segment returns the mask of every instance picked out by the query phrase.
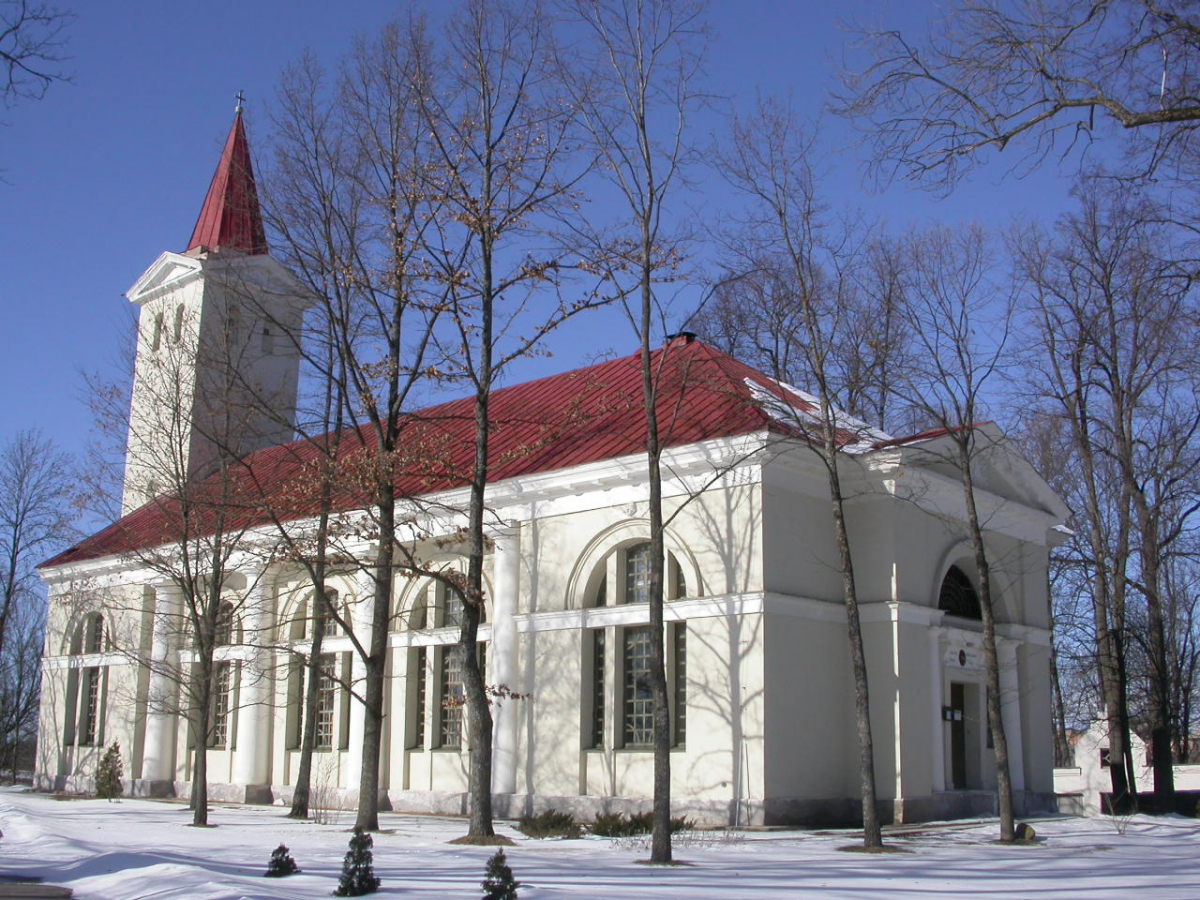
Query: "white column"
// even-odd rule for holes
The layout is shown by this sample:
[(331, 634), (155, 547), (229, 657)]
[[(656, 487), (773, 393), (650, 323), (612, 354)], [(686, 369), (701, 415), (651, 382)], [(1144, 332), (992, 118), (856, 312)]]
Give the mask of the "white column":
[[(515, 619), (517, 613), (520, 584), (520, 528), (516, 524), (493, 532), (494, 550), (492, 612), (492, 642), (489, 651), (492, 684), (516, 690), (518, 686), (518, 634)], [(494, 704), (492, 790), (496, 793), (513, 793), (516, 789), (518, 719), (518, 700), (499, 697)]]
[(1007, 742), (1010, 777), (1013, 790), (1025, 790), (1025, 784), (1020, 704), (1020, 689), (1017, 656), (1018, 641), (998, 637), (999, 676), (1002, 725)]
[(181, 591), (172, 581), (155, 585), (155, 607), (153, 617), (149, 683), (148, 688), (142, 768), (142, 779), (149, 781), (173, 781), (175, 772), (176, 701), (180, 674), (176, 636), (182, 623), (180, 615)]
[(253, 581), (243, 604), (241, 617), (242, 643), (250, 651), (242, 660), (239, 687), (239, 704), (232, 780), (239, 785), (261, 785), (269, 782), (269, 730), (271, 706), (269, 692), (269, 654), (265, 647), (270, 644), (271, 597), (265, 572), (249, 572), (246, 577)]
[[(349, 698), (350, 705), (349, 724), (349, 744), (342, 786), (353, 791), (359, 788), (361, 780), (366, 711), (364, 704), (353, 696)], [(354, 634), (364, 649), (369, 648), (374, 619), (374, 580), (369, 571), (363, 571), (357, 580), (357, 592), (352, 601), (350, 619)], [(356, 697), (362, 697), (365, 688), (366, 666), (365, 661), (357, 651), (352, 651), (351, 668), (351, 688)]]
[(943, 666), (941, 640), (944, 629), (937, 626), (929, 629), (930, 659), (931, 740), (930, 755), (932, 771), (932, 793), (945, 791), (945, 761), (944, 738), (945, 728), (942, 716), (943, 703)]

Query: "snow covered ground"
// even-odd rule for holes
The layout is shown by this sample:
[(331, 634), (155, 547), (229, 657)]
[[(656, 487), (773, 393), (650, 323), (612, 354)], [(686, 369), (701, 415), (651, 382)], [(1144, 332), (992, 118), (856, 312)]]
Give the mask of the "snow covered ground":
[[(500, 828), (518, 843), (507, 851), (523, 900), (679, 898), (886, 898), (892, 900), (915, 898), (1088, 898), (1107, 897), (1200, 898), (1200, 822), (1177, 817), (1131, 819), (1122, 835), (1108, 819), (1034, 820), (1041, 843), (1032, 847), (995, 846), (995, 822), (935, 827), (889, 838), (889, 843), (912, 852), (879, 856), (839, 851), (855, 841), (849, 832), (765, 832), (729, 837), (715, 832), (683, 837), (676, 845), (676, 857), (688, 865), (666, 868), (637, 864), (648, 855), (644, 844), (595, 838), (569, 841), (528, 840), (507, 826)], [(185, 806), (168, 802), (67, 800), (9, 789), (0, 790), (0, 880), (27, 875), (72, 888), (79, 900), (206, 900), (327, 898), (336, 883), (353, 816), (346, 812), (335, 826), (289, 821), (277, 807), (217, 807), (210, 817), (216, 828), (193, 829)], [(464, 833), (464, 822), (452, 819), (383, 815), (384, 834), (375, 836), (375, 866), (383, 885), (377, 897), (477, 898), (489, 848), (449, 845), (447, 841)], [(261, 878), (272, 848), (287, 843), (304, 874), (280, 880)]]

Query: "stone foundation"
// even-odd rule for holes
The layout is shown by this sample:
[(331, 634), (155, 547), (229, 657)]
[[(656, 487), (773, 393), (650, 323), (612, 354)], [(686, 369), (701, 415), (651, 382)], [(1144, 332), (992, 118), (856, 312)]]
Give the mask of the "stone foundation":
[[(855, 798), (774, 798), (766, 800), (724, 801), (672, 800), (672, 816), (688, 818), (701, 828), (749, 827), (792, 827), (803, 828), (856, 827), (861, 825), (861, 803)], [(998, 813), (995, 793), (986, 791), (947, 791), (928, 796), (878, 801), (880, 822), (901, 824), (994, 816)], [(643, 814), (652, 811), (652, 800), (645, 798), (495, 794), (492, 798), (494, 817), (513, 820), (551, 810), (569, 813), (585, 823), (604, 813)], [(467, 792), (380, 791), (380, 811), (445, 816), (465, 816), (468, 812)], [(240, 785), (210, 782), (208, 795), (211, 802), (290, 806), (294, 790), (292, 785)], [(126, 797), (190, 799), (191, 782), (124, 780)], [(1052, 793), (1025, 791), (1014, 793), (1014, 809), (1020, 818), (1073, 811)], [(33, 779), (36, 790), (64, 793), (94, 793), (94, 780), (89, 777), (52, 777), (39, 774)], [(350, 813), (358, 808), (358, 790), (337, 789), (324, 801), (332, 808)]]

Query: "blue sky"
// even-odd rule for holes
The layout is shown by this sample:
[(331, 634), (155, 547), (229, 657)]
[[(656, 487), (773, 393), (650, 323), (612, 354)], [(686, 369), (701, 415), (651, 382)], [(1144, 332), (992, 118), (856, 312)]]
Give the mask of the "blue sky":
[[(162, 251), (184, 249), (232, 118), (235, 93), (245, 90), (250, 144), (264, 143), (269, 124), (265, 112), (281, 70), (307, 46), (333, 65), (355, 36), (404, 13), (409, 4), (394, 2), (226, 2), (220, 0), (191, 4), (134, 0), (83, 3), (69, 34), (74, 84), (56, 85), (43, 101), (24, 103), (5, 114), (0, 141), (0, 302), (0, 444), (21, 429), (39, 428), (67, 451), (81, 453), (91, 427), (82, 372), (114, 375), (120, 342), (131, 326), (130, 310), (123, 294)], [(839, 26), (845, 17), (863, 17), (907, 30), (924, 29), (928, 2), (816, 4), (800, 0), (714, 0), (709, 18), (714, 29), (708, 74), (712, 90), (745, 109), (759, 95), (788, 96), (802, 114), (817, 116), (850, 35)], [(1070, 173), (1049, 165), (1025, 180), (1005, 175), (1004, 165), (991, 165), (942, 200), (901, 183), (872, 194), (864, 184), (853, 138), (843, 123), (832, 121), (823, 132), (830, 151), (824, 195), (829, 203), (883, 216), (894, 229), (911, 223), (975, 221), (999, 228), (1020, 215), (1052, 218), (1069, 206)], [(636, 341), (614, 310), (553, 336), (551, 358), (531, 361), (513, 376), (524, 377), (572, 368), (598, 351), (632, 352)], [(727, 199), (714, 178), (688, 201), (701, 215), (713, 215)], [(714, 110), (700, 124), (700, 139), (720, 132), (722, 119)], [(439, 5), (414, 3), (434, 16)]]

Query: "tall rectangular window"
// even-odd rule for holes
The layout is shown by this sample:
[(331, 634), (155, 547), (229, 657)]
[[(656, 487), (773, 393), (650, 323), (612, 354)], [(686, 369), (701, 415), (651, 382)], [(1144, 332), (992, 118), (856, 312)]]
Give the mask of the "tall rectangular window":
[(287, 706), (285, 732), (285, 745), (288, 750), (298, 749), (301, 745), (301, 731), (304, 703), (303, 681), (304, 677), (304, 666), (300, 659), (294, 657), (288, 664), (287, 687)]
[(604, 629), (591, 630), (591, 706), (589, 748), (600, 749), (604, 747), (605, 702), (605, 674), (606, 662)]
[(315, 748), (320, 749), (332, 749), (334, 736), (334, 719), (336, 703), (335, 654), (322, 654), (320, 662), (320, 674), (316, 720)]
[(464, 694), (461, 661), (457, 647), (444, 647), (439, 652), (441, 656), (441, 667), (438, 740), (440, 747), (457, 748), (461, 746), (461, 740)]
[(686, 744), (687, 681), (686, 625), (683, 621), (671, 625), (673, 642), (673, 664), (672, 668), (673, 684), (673, 745), (680, 748)]
[(80, 745), (95, 745), (97, 736), (100, 708), (100, 695), (101, 669), (97, 667), (92, 667), (84, 670), (85, 687), (85, 698), (80, 733)]
[(624, 645), (623, 662), (623, 745), (627, 747), (650, 746), (653, 742), (653, 702), (650, 685), (651, 638), (649, 626), (626, 628), (623, 632)]
[(338, 746), (339, 750), (348, 750), (350, 745), (350, 719), (351, 705), (354, 701), (349, 687), (353, 682), (351, 653), (341, 653), (341, 700), (338, 730), (339, 735)]
[(214, 666), (213, 679), (210, 698), (210, 728), (208, 746), (223, 748), (227, 746), (229, 734), (231, 679), (231, 662), (216, 662)]
[(426, 727), (427, 681), (426, 667), (427, 655), (425, 647), (415, 648), (414, 678), (415, 686), (412, 693), (414, 722), (413, 723), (411, 749), (423, 749), (425, 745)]

